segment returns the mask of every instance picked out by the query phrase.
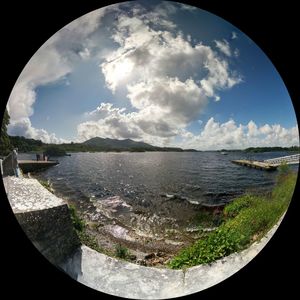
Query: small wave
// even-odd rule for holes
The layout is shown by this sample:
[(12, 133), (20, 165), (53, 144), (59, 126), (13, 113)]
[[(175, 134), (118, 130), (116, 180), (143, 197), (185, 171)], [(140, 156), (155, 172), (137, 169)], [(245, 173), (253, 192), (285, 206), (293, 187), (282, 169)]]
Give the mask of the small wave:
[(199, 205), (200, 203), (199, 202), (195, 200), (187, 199), (188, 202), (195, 205)]

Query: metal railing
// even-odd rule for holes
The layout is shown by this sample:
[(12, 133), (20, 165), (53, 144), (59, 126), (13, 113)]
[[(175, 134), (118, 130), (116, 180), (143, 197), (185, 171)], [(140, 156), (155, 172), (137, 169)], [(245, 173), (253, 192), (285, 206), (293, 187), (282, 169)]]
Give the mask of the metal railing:
[(271, 159), (264, 160), (265, 163), (267, 163), (275, 165), (280, 165), (281, 163), (294, 164), (299, 164), (300, 154), (294, 154), (294, 155), (279, 157)]

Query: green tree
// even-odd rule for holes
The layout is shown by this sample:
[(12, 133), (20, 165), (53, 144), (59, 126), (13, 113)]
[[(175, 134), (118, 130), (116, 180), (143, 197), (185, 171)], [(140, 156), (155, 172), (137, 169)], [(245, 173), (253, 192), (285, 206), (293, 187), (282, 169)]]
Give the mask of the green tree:
[(7, 127), (9, 123), (10, 119), (7, 109), (5, 109), (2, 122), (0, 140), (0, 155), (6, 156), (5, 155), (9, 154), (10, 151), (12, 147), (11, 146), (9, 137), (7, 133)]

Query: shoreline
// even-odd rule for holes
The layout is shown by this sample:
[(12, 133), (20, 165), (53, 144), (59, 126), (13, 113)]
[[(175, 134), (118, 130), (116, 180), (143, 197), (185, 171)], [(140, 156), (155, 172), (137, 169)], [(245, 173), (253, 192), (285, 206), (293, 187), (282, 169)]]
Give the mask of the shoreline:
[[(31, 174), (42, 186), (58, 197), (63, 199), (69, 206), (71, 205), (76, 209), (76, 213), (85, 225), (84, 234), (89, 236), (93, 241), (97, 243), (97, 251), (111, 256), (116, 258), (116, 247), (120, 245), (125, 248), (128, 253), (126, 260), (145, 266), (153, 266), (161, 268), (165, 268), (171, 259), (181, 250), (192, 244), (201, 237), (206, 236), (209, 232), (214, 231), (217, 227), (210, 224), (205, 227), (201, 226), (198, 221), (187, 221), (185, 225), (178, 225), (176, 219), (160, 216), (154, 213), (136, 210), (123, 199), (118, 196), (106, 197), (96, 200), (89, 198), (83, 203), (67, 197), (60, 192), (54, 189), (38, 176)], [(184, 199), (179, 198), (174, 200), (189, 206), (195, 208), (193, 219), (200, 213), (208, 211), (208, 215), (213, 215), (216, 207), (203, 206), (190, 203)], [(224, 203), (219, 206), (224, 208)], [(166, 202), (171, 200), (166, 198)]]
[[(200, 228), (190, 228), (189, 232), (184, 233), (190, 237), (193, 236), (188, 242), (178, 242), (178, 235), (183, 233), (177, 229), (169, 231), (168, 239), (162, 238), (157, 234), (145, 234), (145, 228), (141, 228), (141, 225), (147, 225), (147, 228), (151, 228), (151, 222), (160, 221), (160, 217), (154, 214), (154, 218), (145, 218), (145, 215), (140, 214), (135, 224), (139, 224), (140, 228), (124, 225), (124, 217), (130, 213), (129, 217), (136, 213), (131, 206), (117, 196), (102, 199), (98, 204), (91, 201), (86, 205), (93, 208), (89, 211), (79, 211), (82, 207), (77, 209), (80, 218), (84, 225), (84, 229), (83, 233), (77, 232), (78, 236), (82, 236), (90, 243), (86, 246), (90, 246), (99, 252), (118, 258), (118, 254), (116, 252), (116, 246), (126, 247), (126, 255), (120, 258), (125, 259), (136, 264), (146, 266), (152, 266), (160, 268), (168, 268), (171, 260), (176, 256), (187, 249), (196, 242), (204, 239), (219, 228), (218, 227), (202, 228), (200, 233)], [(46, 186), (37, 179), (29, 179), (25, 177), (20, 180), (24, 183), (27, 180), (35, 180), (42, 189), (47, 190), (66, 203), (70, 207), (74, 202), (61, 196), (50, 188)], [(97, 214), (88, 214), (92, 211)], [(253, 244), (251, 242), (245, 249)], [(159, 224), (163, 227), (163, 223)], [(257, 238), (252, 241), (257, 241)], [(262, 235), (259, 239), (264, 237)]]
[[(128, 224), (124, 223), (125, 216), (129, 212), (136, 216), (134, 210), (125, 200), (118, 196), (103, 198), (96, 201), (88, 201), (95, 207), (98, 217), (85, 211), (78, 210), (80, 216), (86, 224), (87, 234), (97, 241), (97, 243), (103, 251), (99, 251), (116, 258), (115, 251), (116, 246), (120, 245), (125, 248), (128, 254), (125, 258), (129, 261), (146, 266), (153, 266), (163, 268), (168, 267), (173, 258), (176, 257), (195, 243), (204, 239), (212, 232), (216, 231), (222, 223), (216, 226), (211, 226), (201, 227), (201, 223), (196, 224), (192, 224), (188, 227), (168, 230), (167, 236), (162, 237), (161, 235), (152, 233), (148, 234), (136, 227), (132, 223)], [(154, 225), (152, 221), (158, 221), (150, 218), (146, 218), (144, 214), (139, 214), (137, 223)], [(265, 192), (259, 193), (255, 192), (252, 197), (263, 197), (267, 196)], [(113, 214), (121, 207), (122, 215)], [(245, 196), (246, 194), (241, 195), (243, 196), (235, 197), (229, 202), (233, 203), (235, 199)], [(198, 206), (198, 210), (203, 212), (204, 208)], [(154, 214), (155, 219), (162, 219)], [(223, 206), (219, 213), (223, 214)], [(181, 239), (184, 234), (186, 239)], [(163, 222), (159, 226), (164, 227)], [(208, 217), (212, 218), (213, 214)], [(256, 238), (251, 242), (255, 242)]]

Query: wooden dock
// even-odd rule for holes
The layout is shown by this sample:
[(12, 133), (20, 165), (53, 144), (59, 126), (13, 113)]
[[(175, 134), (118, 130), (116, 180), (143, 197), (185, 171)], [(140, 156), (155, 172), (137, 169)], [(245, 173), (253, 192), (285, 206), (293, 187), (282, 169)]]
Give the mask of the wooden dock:
[(269, 163), (259, 161), (247, 160), (233, 160), (232, 162), (239, 165), (245, 166), (262, 170), (268, 170), (266, 171), (276, 170), (278, 166), (277, 165), (273, 165)]
[(59, 164), (59, 162), (57, 161), (45, 161), (27, 160), (18, 160), (18, 164), (22, 171), (25, 173), (37, 171)]

